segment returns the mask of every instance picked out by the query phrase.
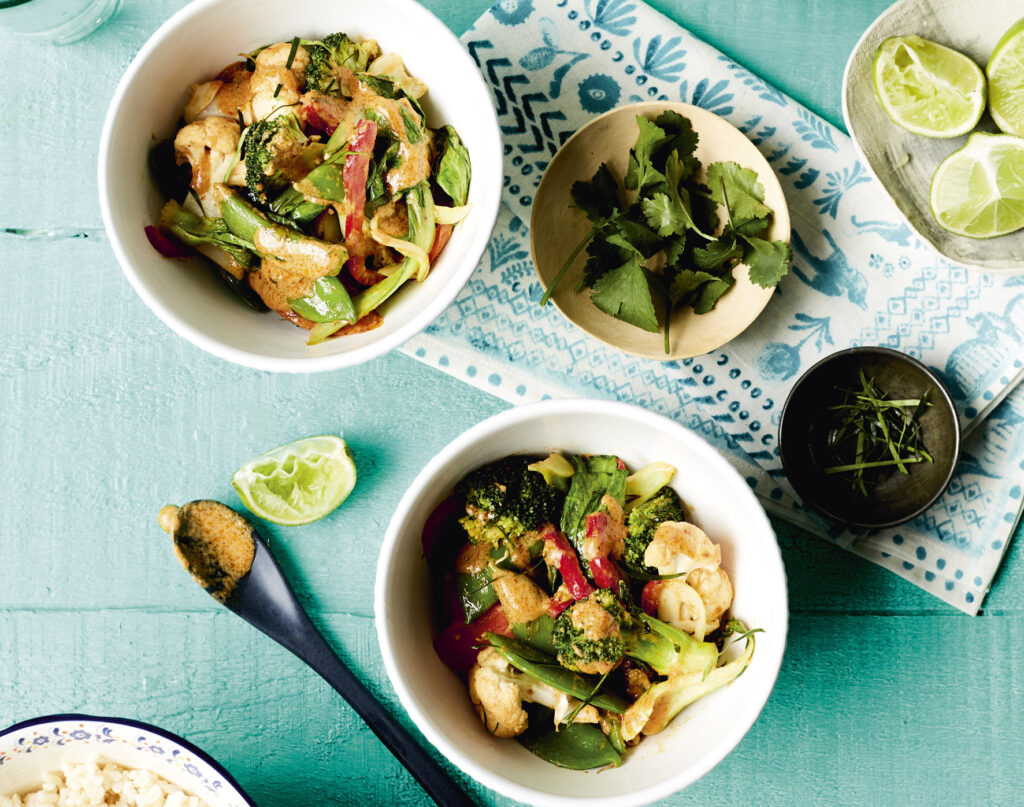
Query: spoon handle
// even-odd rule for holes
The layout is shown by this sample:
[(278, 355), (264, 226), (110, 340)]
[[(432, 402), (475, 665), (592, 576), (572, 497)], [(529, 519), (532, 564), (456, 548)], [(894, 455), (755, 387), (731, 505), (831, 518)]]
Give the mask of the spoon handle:
[(338, 657), (307, 618), (307, 628), (297, 647), (288, 647), (332, 686), (349, 704), (384, 744), (407, 769), (436, 803), (444, 807), (472, 807), (473, 803), (438, 764), (402, 726)]

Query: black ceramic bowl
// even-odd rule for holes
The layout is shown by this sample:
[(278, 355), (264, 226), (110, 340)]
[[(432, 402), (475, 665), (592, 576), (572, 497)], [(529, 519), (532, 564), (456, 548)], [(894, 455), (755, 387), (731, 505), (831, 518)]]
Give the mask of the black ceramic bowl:
[[(948, 392), (936, 375), (915, 359), (899, 351), (881, 347), (858, 347), (837, 352), (816, 363), (794, 384), (783, 409), (779, 439), (782, 464), (789, 481), (805, 505), (813, 507), (832, 520), (854, 527), (873, 529), (895, 526), (922, 514), (943, 494), (951, 479), (959, 457), (960, 437), (958, 415)], [(861, 387), (859, 373), (862, 369), (890, 399), (918, 398), (926, 395), (931, 404), (920, 417), (922, 444), (935, 460), (909, 466), (909, 474), (893, 473), (873, 483), (867, 497), (854, 490), (851, 480), (842, 474), (826, 475), (823, 469), (837, 462), (826, 441), (838, 418), (828, 407), (843, 402), (843, 388)]]

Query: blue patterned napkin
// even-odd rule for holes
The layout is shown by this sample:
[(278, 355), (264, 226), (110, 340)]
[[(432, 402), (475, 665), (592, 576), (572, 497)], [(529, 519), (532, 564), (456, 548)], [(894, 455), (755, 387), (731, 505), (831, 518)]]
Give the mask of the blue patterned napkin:
[[(628, 400), (671, 416), (703, 434), (724, 452), (772, 511), (898, 573), (968, 613), (977, 612), (1017, 520), (1022, 501), (1018, 463), (1024, 452), (1024, 390), (1007, 396), (1024, 375), (1024, 277), (967, 270), (944, 261), (910, 231), (884, 190), (863, 168), (848, 137), (652, 9), (635, 0), (501, 0), (461, 38), (491, 86), (505, 139), (506, 201), (486, 257), (459, 298), (427, 333), (406, 344), (404, 351), (516, 403), (565, 394)], [(734, 123), (759, 147), (783, 182), (793, 224), (794, 265), (756, 324), (722, 349), (696, 359), (670, 363), (635, 359), (604, 346), (571, 325), (554, 307), (539, 308), (541, 289), (528, 254), (528, 224), (534, 190), (557, 147), (591, 117), (625, 103), (653, 99), (680, 100), (709, 109)], [(821, 356), (848, 346), (886, 344), (921, 359), (947, 380), (967, 434), (965, 460), (947, 494), (928, 514), (899, 529), (861, 537), (843, 532), (803, 511), (783, 475), (775, 442), (781, 405), (794, 379)]]

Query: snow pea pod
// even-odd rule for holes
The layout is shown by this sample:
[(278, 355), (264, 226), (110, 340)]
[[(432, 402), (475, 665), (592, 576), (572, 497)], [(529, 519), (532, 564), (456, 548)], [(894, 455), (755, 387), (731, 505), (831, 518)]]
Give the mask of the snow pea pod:
[(498, 597), (492, 583), (493, 577), (490, 566), (485, 566), (482, 570), (476, 573), (457, 572), (455, 576), (455, 583), (457, 595), (465, 616), (465, 622), (468, 624), (474, 621), (498, 601)]
[(557, 654), (552, 639), (554, 620), (549, 614), (545, 614), (530, 622), (513, 625), (513, 633), (516, 639), (553, 657)]
[(350, 296), (338, 279), (332, 276), (324, 276), (315, 281), (312, 294), (306, 297), (290, 300), (289, 304), (295, 313), (313, 322), (350, 323), (357, 321), (356, 309)]
[(529, 734), (517, 738), (528, 750), (548, 762), (560, 767), (575, 770), (585, 770), (610, 766), (618, 767), (622, 761), (622, 757), (613, 744), (596, 725), (591, 724), (573, 723), (568, 725), (562, 724), (557, 730), (550, 728), (537, 735)]
[(519, 640), (487, 632), (484, 637), (513, 667), (581, 700), (586, 701), (597, 707), (615, 713), (623, 713), (630, 705), (628, 701), (610, 692), (601, 692), (592, 695), (599, 679), (593, 676), (585, 676), (562, 667), (555, 658)]

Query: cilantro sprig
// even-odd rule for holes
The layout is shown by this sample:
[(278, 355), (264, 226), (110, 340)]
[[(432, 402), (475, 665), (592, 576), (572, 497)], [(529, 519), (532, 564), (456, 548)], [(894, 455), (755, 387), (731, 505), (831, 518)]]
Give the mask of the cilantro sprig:
[[(544, 306), (584, 248), (588, 257), (576, 292), (589, 287), (591, 300), (601, 311), (652, 333), (661, 330), (654, 302), (660, 299), (664, 312), (665, 351), (670, 352), (669, 324), (674, 310), (690, 306), (698, 314), (708, 313), (733, 285), (732, 269), (739, 263), (747, 264), (751, 281), (764, 288), (773, 288), (787, 272), (791, 257), (788, 243), (763, 239), (774, 213), (764, 202), (764, 190), (755, 172), (732, 162), (715, 162), (706, 167), (706, 186), (695, 179), (701, 167), (695, 154), (699, 138), (688, 118), (668, 110), (652, 121), (637, 115), (638, 137), (629, 155), (628, 168), (621, 189), (605, 163), (589, 181), (575, 182), (570, 193), (576, 205), (587, 217), (593, 227), (569, 255), (540, 301)], [(724, 224), (719, 220), (719, 208), (725, 211)]]

